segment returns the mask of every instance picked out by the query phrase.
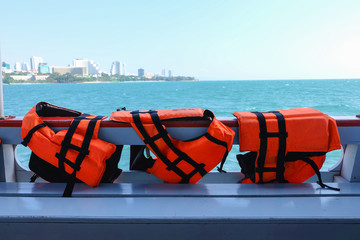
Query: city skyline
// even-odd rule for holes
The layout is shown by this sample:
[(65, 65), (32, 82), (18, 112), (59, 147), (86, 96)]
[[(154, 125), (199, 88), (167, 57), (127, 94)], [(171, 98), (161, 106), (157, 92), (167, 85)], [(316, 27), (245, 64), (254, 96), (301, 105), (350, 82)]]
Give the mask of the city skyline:
[[(126, 63), (116, 60), (112, 62), (111, 66), (107, 72), (106, 69), (100, 67), (94, 60), (84, 59), (78, 59), (80, 58), (73, 59), (71, 64), (66, 64), (66, 66), (56, 66), (51, 64), (45, 63), (42, 57), (32, 56), (29, 62), (24, 61), (24, 62), (17, 61), (13, 64), (3, 60), (1, 62), (1, 66), (4, 67), (3, 64), (7, 65), (10, 67), (7, 69), (4, 68), (5, 72), (9, 69), (9, 72), (22, 72), (37, 73), (40, 65), (46, 66), (50, 68), (49, 72), (51, 73), (51, 69), (57, 68), (76, 67), (86, 67), (87, 69), (86, 74), (92, 75), (96, 75), (101, 73), (105, 73), (111, 75), (135, 75), (138, 73), (130, 73), (126, 71)], [(141, 67), (136, 70), (143, 69), (144, 73), (143, 75), (166, 76), (172, 76), (172, 70), (168, 69), (168, 75), (166, 75), (165, 70), (167, 69), (161, 69), (161, 74), (159, 70), (159, 72), (154, 72), (146, 71)], [(114, 66), (117, 62), (118, 66)]]
[(315, 1), (259, 0), (252, 1), (238, 0), (230, 0), (221, 2), (213, 0), (185, 1), (167, 1), (163, 0), (147, 1), (143, 0), (129, 1), (105, 1), (65, 0), (49, 4), (44, 0), (36, 0), (32, 1), (19, 0), (1, 2), (0, 44), (2, 60), (15, 63), (28, 61), (25, 56), (42, 56), (47, 62), (57, 66), (64, 66), (68, 64), (69, 59), (81, 58), (94, 60), (108, 73), (112, 62), (117, 59), (126, 59), (128, 73), (136, 73), (139, 68), (155, 70), (174, 69), (182, 75), (193, 76), (201, 80), (272, 79), (339, 78), (360, 78), (360, 30), (358, 26), (360, 19), (360, 0), (319, 0)]

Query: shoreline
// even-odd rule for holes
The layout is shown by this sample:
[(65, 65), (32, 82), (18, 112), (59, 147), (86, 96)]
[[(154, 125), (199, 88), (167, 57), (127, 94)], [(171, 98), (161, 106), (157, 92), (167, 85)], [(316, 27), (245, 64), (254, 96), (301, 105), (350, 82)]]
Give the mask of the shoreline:
[(12, 83), (2, 83), (5, 85), (22, 85), (41, 84), (85, 84), (89, 84), (106, 83), (135, 83), (140, 82), (138, 83), (151, 82), (191, 82), (200, 81), (198, 80), (182, 80), (176, 81), (158, 80), (148, 80), (150, 81), (144, 80), (140, 80), (138, 81), (94, 81), (76, 82), (60, 83), (54, 82), (56, 83), (48, 82), (30, 82)]
[(89, 84), (108, 83), (143, 83), (147, 82), (151, 83), (158, 82), (197, 82), (201, 81), (203, 82), (210, 81), (208, 82), (225, 81), (223, 82), (230, 81), (322, 81), (326, 80), (339, 81), (355, 81), (360, 80), (360, 78), (342, 78), (344, 79), (338, 78), (334, 79), (328, 78), (330, 79), (272, 79), (242, 80), (201, 80), (197, 79), (193, 80), (180, 80), (176, 81), (160, 80), (149, 80), (127, 81), (95, 81), (73, 82), (62, 83), (54, 82), (23, 82), (3, 83), (3, 85), (22, 85), (43, 84)]

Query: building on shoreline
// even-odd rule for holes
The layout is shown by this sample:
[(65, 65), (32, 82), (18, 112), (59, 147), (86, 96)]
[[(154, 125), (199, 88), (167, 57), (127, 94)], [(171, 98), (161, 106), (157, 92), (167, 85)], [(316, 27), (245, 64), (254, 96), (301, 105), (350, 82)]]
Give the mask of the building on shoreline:
[(126, 65), (124, 62), (122, 65), (122, 69), (123, 75), (127, 75), (126, 70)]
[(30, 70), (30, 66), (28, 62), (23, 62), (21, 68), (23, 72), (29, 72)]
[(6, 62), (2, 62), (1, 67), (1, 71), (4, 73), (11, 73), (12, 71), (10, 67), (10, 64)]
[(97, 65), (94, 61), (85, 59), (76, 59), (72, 61), (74, 62), (73, 63), (72, 67), (86, 67), (88, 72), (87, 74), (94, 75), (100, 75), (102, 72), (98, 64)]
[(36, 73), (38, 70), (39, 64), (44, 62), (42, 57), (40, 57), (32, 56), (30, 59), (30, 63), (31, 71)]
[(141, 68), (139, 69), (138, 70), (138, 76), (140, 77), (144, 76), (144, 70), (145, 69)]
[(114, 61), (112, 64), (110, 71), (110, 75), (123, 75), (122, 68), (122, 63), (118, 61)]
[(41, 75), (31, 74), (32, 73), (25, 75), (10, 75), (10, 76), (15, 82), (18, 81), (44, 81), (51, 75), (47, 74)]
[(14, 65), (14, 71), (17, 72), (21, 72), (22, 70), (21, 63), (20, 62), (16, 62)]
[(67, 67), (57, 66), (53, 66), (52, 69), (52, 73), (57, 73), (62, 75), (68, 73), (72, 74), (77, 75), (85, 76), (88, 75), (88, 68), (86, 67)]
[(50, 74), (50, 68), (47, 63), (40, 63), (38, 69), (38, 73), (43, 74)]

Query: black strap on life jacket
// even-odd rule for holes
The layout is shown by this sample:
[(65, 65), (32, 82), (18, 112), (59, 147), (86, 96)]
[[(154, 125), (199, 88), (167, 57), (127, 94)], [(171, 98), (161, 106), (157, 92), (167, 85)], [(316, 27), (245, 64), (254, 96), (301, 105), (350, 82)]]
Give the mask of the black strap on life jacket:
[[(257, 162), (257, 167), (255, 170), (259, 175), (259, 183), (263, 183), (263, 172), (276, 172), (276, 181), (280, 183), (287, 182), (284, 178), (284, 173), (285, 169), (284, 166), (286, 150), (286, 138), (288, 137), (288, 133), (286, 131), (285, 117), (278, 111), (272, 111), (266, 113), (273, 113), (277, 118), (279, 132), (267, 132), (266, 120), (262, 112), (252, 112), (257, 116), (259, 123), (260, 132), (259, 136), (260, 140), (260, 147), (259, 154)], [(276, 168), (271, 168), (265, 167), (265, 162), (267, 151), (268, 138), (279, 138), (279, 146), (278, 151)]]
[(318, 178), (318, 179), (317, 183), (323, 188), (328, 188), (332, 190), (339, 191), (341, 190), (339, 188), (331, 187), (323, 183), (322, 179), (321, 174), (317, 165), (310, 157), (321, 156), (323, 156), (327, 153), (325, 152), (288, 152), (285, 160), (286, 162), (303, 161), (311, 166), (316, 174)]
[[(101, 121), (102, 116), (97, 116), (93, 118), (86, 118), (89, 114), (83, 114), (80, 116), (75, 118), (71, 124), (61, 144), (60, 152), (55, 155), (59, 160), (59, 169), (65, 172), (64, 164), (66, 164), (72, 168), (73, 172), (71, 173), (63, 195), (63, 197), (71, 197), (75, 182), (76, 182), (76, 172), (80, 170), (80, 166), (85, 157), (89, 154), (89, 147), (91, 139), (92, 138), (97, 121)], [(76, 146), (71, 144), (71, 140), (78, 126), (81, 121), (89, 121), (83, 141), (81, 147)], [(70, 149), (80, 152), (79, 153), (74, 163), (67, 159), (66, 158), (66, 153)]]
[[(327, 188), (333, 190), (340, 191), (340, 189), (338, 188), (331, 187), (323, 183), (322, 179), (321, 174), (317, 165), (311, 158), (317, 156), (322, 156), (326, 154), (325, 152), (288, 152), (285, 158), (285, 162), (303, 161), (311, 166), (318, 178), (317, 183), (323, 188)], [(237, 159), (241, 168), (241, 172), (245, 175), (245, 178), (250, 178), (251, 182), (255, 182), (255, 162), (257, 158), (257, 152), (249, 152), (245, 154), (238, 154)], [(269, 181), (266, 183), (274, 182), (278, 181), (275, 179)], [(274, 169), (273, 171), (275, 171), (275, 167)]]
[(40, 123), (42, 124), (39, 124), (34, 127), (28, 132), (26, 136), (21, 143), (23, 145), (26, 147), (30, 141), (34, 133), (38, 130), (43, 127), (44, 127), (48, 126), (44, 123)]
[[(182, 179), (180, 183), (189, 183), (190, 179), (198, 172), (202, 177), (208, 172), (204, 169), (205, 165), (204, 163), (198, 163), (187, 155), (186, 153), (180, 150), (174, 146), (165, 127), (161, 123), (161, 121), (156, 111), (149, 110), (151, 111), (143, 111), (145, 112), (135, 111), (131, 112), (135, 125), (142, 136), (144, 143), (150, 146), (150, 147), (163, 163), (167, 165), (167, 170), (172, 171), (179, 175)], [(140, 118), (140, 114), (150, 114), (152, 121), (158, 132), (158, 134), (154, 136), (150, 137), (146, 131)], [(170, 161), (166, 156), (162, 154), (155, 142), (157, 139), (162, 139), (166, 144), (178, 157), (174, 161)], [(195, 169), (188, 174), (187, 174), (178, 167), (178, 164), (182, 161), (184, 161), (191, 165)], [(226, 143), (213, 137), (209, 134), (207, 132), (204, 136), (210, 141), (215, 143), (226, 147), (226, 153), (227, 151), (227, 147)], [(151, 162), (151, 166), (154, 164)]]
[(212, 136), (208, 133), (206, 133), (205, 136), (208, 140), (224, 147), (225, 149), (225, 153), (221, 161), (220, 166), (221, 167), (217, 167), (217, 170), (221, 173), (226, 173), (225, 169), (224, 171), (223, 168), (224, 164), (229, 153), (228, 148), (228, 144), (224, 141), (218, 139)]

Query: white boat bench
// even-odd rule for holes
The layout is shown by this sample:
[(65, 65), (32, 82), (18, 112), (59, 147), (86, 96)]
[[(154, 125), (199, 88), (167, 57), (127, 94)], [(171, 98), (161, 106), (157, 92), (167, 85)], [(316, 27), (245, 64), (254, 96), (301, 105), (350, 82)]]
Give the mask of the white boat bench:
[(55, 183), (0, 183), (0, 239), (26, 239), (30, 235), (37, 239), (142, 239), (146, 238), (167, 239), (240, 239), (244, 238), (261, 239), (341, 239), (359, 239), (360, 227), (360, 183), (330, 183), (331, 186), (340, 187), (340, 192), (322, 188), (314, 183), (288, 184), (198, 184), (193, 185), (155, 184), (133, 184), (125, 183), (103, 184), (96, 188), (92, 188), (84, 184), (76, 184), (72, 198), (61, 198), (65, 184)]

